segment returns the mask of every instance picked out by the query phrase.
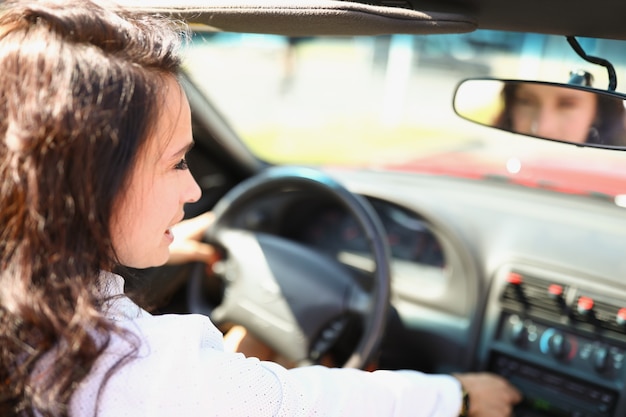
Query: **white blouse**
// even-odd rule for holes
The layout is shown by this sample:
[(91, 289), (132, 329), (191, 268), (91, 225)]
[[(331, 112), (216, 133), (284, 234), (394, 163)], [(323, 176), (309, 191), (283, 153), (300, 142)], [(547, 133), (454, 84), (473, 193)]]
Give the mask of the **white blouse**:
[(107, 292), (118, 296), (108, 306), (109, 317), (136, 336), (139, 347), (137, 357), (116, 368), (100, 390), (105, 373), (129, 350), (129, 342), (115, 336), (105, 352), (98, 360), (91, 373), (77, 388), (70, 403), (70, 417), (96, 416), (101, 417), (149, 417), (264, 416), (368, 416), (457, 417), (461, 404), (460, 384), (455, 378), (445, 375), (429, 375), (413, 371), (363, 371), (352, 369), (315, 366), (287, 369), (276, 364), (224, 351), (222, 334), (207, 317), (200, 315), (151, 315), (123, 295), (123, 278), (110, 274), (111, 279)]

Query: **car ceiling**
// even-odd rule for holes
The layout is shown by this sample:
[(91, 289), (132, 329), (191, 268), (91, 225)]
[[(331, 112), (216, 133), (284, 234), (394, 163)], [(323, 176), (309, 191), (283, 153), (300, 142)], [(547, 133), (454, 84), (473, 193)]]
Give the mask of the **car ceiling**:
[(405, 33), (455, 33), (472, 31), (477, 28), (553, 34), (558, 35), (626, 39), (626, 25), (623, 18), (626, 14), (626, 1), (614, 0), (596, 0), (592, 2), (580, 0), (368, 0), (354, 1), (330, 0), (116, 0), (120, 3), (133, 7), (172, 14), (194, 23), (205, 25), (206, 29), (237, 32), (272, 33), (295, 36), (312, 35), (347, 35)]
[(585, 0), (407, 0), (402, 3), (409, 3), (411, 7), (418, 10), (449, 11), (473, 16), (480, 28), (526, 32), (532, 32), (571, 36), (580, 36), (619, 39), (626, 39), (626, 24), (623, 19), (626, 14), (626, 2), (619, 0), (596, 0), (592, 2)]

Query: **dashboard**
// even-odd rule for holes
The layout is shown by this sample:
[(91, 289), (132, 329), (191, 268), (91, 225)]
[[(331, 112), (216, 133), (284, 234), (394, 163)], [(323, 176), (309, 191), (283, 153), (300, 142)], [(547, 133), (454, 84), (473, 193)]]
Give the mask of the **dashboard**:
[[(381, 368), (409, 368), (440, 373), (485, 369), (505, 376), (524, 392), (525, 399), (516, 412), (517, 417), (613, 417), (626, 415), (626, 286), (623, 279), (626, 268), (626, 211), (604, 199), (570, 195), (500, 183), (436, 176), (366, 171), (328, 171), (350, 191), (368, 199), (383, 225), (391, 256), (393, 322), (389, 322), (379, 361)], [(234, 219), (232, 226), (277, 235), (312, 248), (360, 272), (361, 281), (365, 289), (374, 266), (364, 236), (346, 210), (324, 196), (311, 191), (285, 190), (259, 197)]]
[[(616, 417), (626, 415), (626, 286), (624, 282), (626, 239), (626, 211), (605, 200), (551, 193), (541, 190), (482, 182), (426, 176), (422, 177), (377, 173), (381, 182), (397, 186), (378, 188), (373, 175), (365, 173), (338, 173), (353, 191), (391, 201), (419, 214), (439, 240), (445, 259), (468, 255), (474, 268), (452, 270), (445, 292), (456, 296), (456, 303), (470, 305), (467, 328), (455, 329), (435, 313), (441, 308), (432, 306), (426, 311), (415, 312), (409, 307), (398, 306), (405, 322), (414, 323), (423, 339), (442, 349), (459, 342), (458, 336), (464, 336), (471, 369), (486, 370), (503, 375), (523, 392), (524, 400), (516, 411), (516, 417)], [(437, 372), (453, 369), (455, 364), (441, 357), (430, 355), (438, 363)], [(470, 286), (463, 294), (455, 287), (461, 280)], [(427, 324), (419, 324), (418, 313)], [(417, 284), (412, 291), (421, 291)], [(465, 316), (457, 314), (459, 322)]]

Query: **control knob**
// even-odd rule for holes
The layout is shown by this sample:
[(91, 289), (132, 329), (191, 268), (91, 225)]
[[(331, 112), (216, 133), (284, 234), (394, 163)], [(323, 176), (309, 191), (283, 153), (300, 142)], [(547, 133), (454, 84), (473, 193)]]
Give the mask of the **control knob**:
[(525, 347), (528, 341), (528, 331), (527, 327), (522, 320), (517, 320), (519, 321), (514, 322), (511, 327), (511, 331), (510, 336), (513, 343), (520, 347)]
[(563, 359), (567, 358), (571, 350), (571, 345), (567, 338), (563, 333), (557, 331), (549, 338), (548, 344), (549, 350), (552, 355), (558, 359)]
[(592, 357), (592, 361), (593, 365), (597, 372), (602, 373), (608, 369), (610, 360), (610, 356), (608, 348), (605, 346), (599, 346), (595, 348)]

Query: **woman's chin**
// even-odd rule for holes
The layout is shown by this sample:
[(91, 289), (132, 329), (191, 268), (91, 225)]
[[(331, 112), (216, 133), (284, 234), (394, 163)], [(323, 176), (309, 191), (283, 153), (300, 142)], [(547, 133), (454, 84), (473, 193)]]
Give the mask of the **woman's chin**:
[(143, 269), (155, 267), (159, 267), (164, 265), (168, 262), (169, 258), (169, 250), (161, 251), (160, 249), (158, 254), (153, 253), (146, 257), (132, 259), (126, 262), (122, 262), (122, 264), (128, 267), (138, 269)]

